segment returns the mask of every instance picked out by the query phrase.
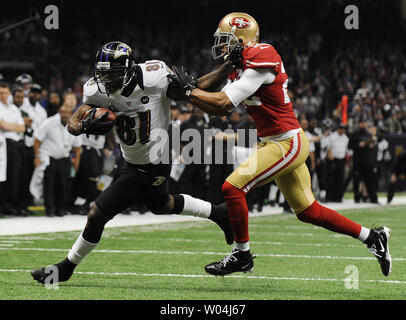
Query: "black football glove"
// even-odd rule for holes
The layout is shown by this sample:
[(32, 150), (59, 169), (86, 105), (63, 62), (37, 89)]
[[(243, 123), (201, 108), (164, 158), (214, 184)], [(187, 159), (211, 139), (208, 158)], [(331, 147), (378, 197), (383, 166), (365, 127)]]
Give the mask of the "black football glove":
[(190, 92), (196, 88), (197, 88), (197, 82), (196, 78), (190, 75), (186, 66), (172, 66), (172, 71), (174, 72), (173, 74), (169, 74), (168, 76), (172, 81), (172, 83), (181, 89), (185, 95), (189, 96)]
[(93, 108), (88, 114), (85, 119), (81, 120), (82, 126), (80, 133), (84, 133), (88, 136), (91, 134), (100, 135), (104, 135), (109, 132), (114, 125), (114, 122), (109, 121), (105, 121), (108, 116), (108, 112), (101, 116), (96, 119), (93, 119), (96, 108)]
[(228, 55), (225, 58), (226, 61), (230, 61), (235, 68), (242, 68), (242, 53), (244, 49), (245, 49), (243, 45), (239, 43), (240, 44), (235, 45)]

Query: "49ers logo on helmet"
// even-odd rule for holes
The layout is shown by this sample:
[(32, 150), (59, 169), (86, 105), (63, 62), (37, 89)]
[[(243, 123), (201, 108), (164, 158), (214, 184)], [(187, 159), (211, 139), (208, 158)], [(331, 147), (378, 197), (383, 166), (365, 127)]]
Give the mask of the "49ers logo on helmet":
[(251, 24), (251, 22), (247, 19), (243, 17), (235, 17), (229, 22), (231, 26), (236, 26), (234, 27), (245, 29), (243, 28), (248, 28)]

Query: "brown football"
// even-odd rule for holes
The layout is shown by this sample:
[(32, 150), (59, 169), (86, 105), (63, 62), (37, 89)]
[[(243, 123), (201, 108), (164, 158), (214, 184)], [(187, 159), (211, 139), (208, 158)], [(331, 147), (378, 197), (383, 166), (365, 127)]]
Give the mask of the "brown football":
[[(108, 115), (106, 119), (104, 120), (107, 122), (115, 122), (116, 120), (116, 116), (113, 111), (112, 111), (109, 109), (101, 107), (97, 108), (96, 107), (96, 111), (94, 114), (93, 118), (96, 119), (103, 116), (107, 111)], [(91, 109), (84, 113), (83, 118), (85, 118), (92, 109)]]

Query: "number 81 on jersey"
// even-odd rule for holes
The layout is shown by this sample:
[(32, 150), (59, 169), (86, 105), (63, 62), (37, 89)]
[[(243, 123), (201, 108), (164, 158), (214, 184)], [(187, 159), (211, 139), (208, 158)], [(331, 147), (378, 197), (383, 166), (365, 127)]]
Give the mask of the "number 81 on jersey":
[[(138, 112), (136, 117), (131, 117), (127, 115), (119, 115), (116, 120), (116, 131), (118, 136), (123, 143), (127, 145), (132, 145), (137, 142), (138, 138), (138, 143), (143, 144), (147, 143), (150, 139), (150, 132), (151, 112), (152, 111), (148, 110), (144, 112)], [(136, 118), (138, 118), (139, 123), (138, 128), (138, 132), (136, 132)]]

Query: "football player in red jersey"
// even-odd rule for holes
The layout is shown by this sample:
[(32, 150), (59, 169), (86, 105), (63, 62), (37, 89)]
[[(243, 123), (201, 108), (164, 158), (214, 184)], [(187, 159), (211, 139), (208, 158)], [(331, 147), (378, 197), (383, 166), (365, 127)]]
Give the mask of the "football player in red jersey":
[(197, 81), (189, 75), (186, 69), (174, 68), (178, 84), (183, 90), (189, 101), (210, 114), (226, 114), (242, 103), (255, 122), (261, 143), (248, 159), (243, 163), (227, 178), (222, 187), (223, 194), (228, 206), (230, 220), (233, 228), (235, 246), (230, 255), (219, 261), (207, 265), (205, 269), (208, 273), (215, 275), (225, 275), (235, 272), (244, 272), (252, 270), (254, 257), (250, 252), (248, 225), (248, 210), (245, 195), (254, 188), (275, 181), (299, 220), (319, 226), (358, 239), (366, 244), (370, 252), (375, 255), (385, 276), (389, 274), (391, 267), (391, 259), (388, 246), (389, 229), (385, 227), (370, 229), (364, 227), (328, 208), (319, 204), (312, 193), (310, 176), (305, 161), (309, 153), (309, 143), (295, 116), (287, 91), (288, 79), (281, 57), (272, 45), (259, 42), (259, 26), (253, 17), (244, 13), (236, 12), (227, 15), (222, 19), (214, 35), (215, 41), (212, 51), (214, 59), (224, 58), (233, 66), (226, 85), (218, 92), (202, 90), (203, 77)]

